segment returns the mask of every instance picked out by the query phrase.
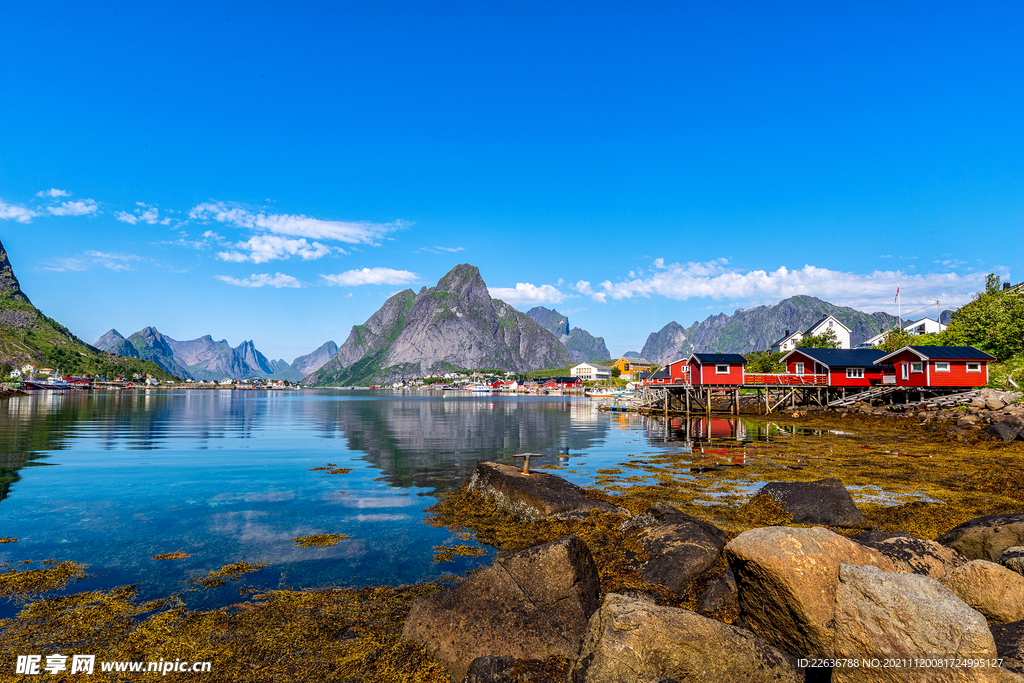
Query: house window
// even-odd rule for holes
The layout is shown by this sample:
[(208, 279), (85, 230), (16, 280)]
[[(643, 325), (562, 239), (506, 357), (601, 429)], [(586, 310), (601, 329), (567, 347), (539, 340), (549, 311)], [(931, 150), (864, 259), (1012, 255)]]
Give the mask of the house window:
[(795, 374), (799, 374), (801, 375), (805, 373), (804, 366), (804, 362), (796, 362), (794, 365)]
[(911, 373), (923, 373), (923, 362), (913, 362), (909, 364)]
[(975, 362), (968, 362), (966, 365), (966, 372), (974, 372), (981, 373), (981, 363)]
[(950, 372), (950, 362), (935, 362), (935, 368), (936, 372)]
[(716, 374), (720, 375), (725, 373), (726, 375), (730, 373), (730, 366), (726, 364), (717, 364), (716, 367)]
[(864, 376), (864, 368), (846, 368), (846, 377), (852, 379), (862, 379)]

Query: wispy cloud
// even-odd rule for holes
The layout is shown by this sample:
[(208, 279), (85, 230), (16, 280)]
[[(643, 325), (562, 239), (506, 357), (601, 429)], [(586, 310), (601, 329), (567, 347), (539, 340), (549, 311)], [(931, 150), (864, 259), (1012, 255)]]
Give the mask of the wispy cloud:
[(49, 197), (51, 198), (66, 197), (70, 196), (70, 193), (66, 191), (54, 188), (47, 190), (42, 190), (36, 193), (36, 197)]
[(0, 199), (0, 220), (13, 220), (19, 223), (26, 224), (31, 222), (33, 218), (38, 217), (39, 213), (29, 208), (7, 203)]
[(272, 276), (268, 274), (252, 274), (248, 278), (240, 279), (222, 275), (214, 276), (219, 280), (228, 284), (241, 287), (256, 288), (267, 286), (278, 288), (297, 288), (301, 287), (300, 281), (292, 276), (278, 272)]
[(94, 262), (101, 265), (106, 268), (117, 271), (128, 270), (133, 270), (131, 263), (142, 260), (144, 258), (133, 254), (112, 253), (96, 251), (86, 251), (85, 253), (88, 257), (92, 258)]
[(552, 285), (545, 284), (539, 286), (529, 283), (517, 283), (514, 288), (506, 288), (494, 287), (488, 288), (489, 293), (494, 297), (513, 305), (518, 305), (552, 303), (560, 303), (565, 300), (567, 296)]
[(331, 253), (333, 248), (315, 241), (310, 244), (305, 238), (298, 239), (265, 234), (253, 236), (248, 240), (230, 245), (232, 250), (217, 253), (217, 257), (224, 261), (235, 262), (241, 262), (250, 261), (257, 264), (273, 260), (287, 259), (293, 256), (298, 256), (305, 260), (318, 259)]
[(742, 271), (729, 267), (727, 259), (718, 259), (707, 262), (660, 265), (652, 274), (615, 283), (606, 280), (595, 289), (586, 281), (579, 281), (573, 288), (597, 301), (630, 299), (634, 297), (662, 296), (674, 300), (709, 297), (715, 300), (742, 301), (753, 303), (769, 303), (800, 294), (812, 295), (839, 304), (860, 308), (892, 309), (896, 286), (900, 286), (904, 302), (917, 301), (926, 304), (930, 297), (952, 301), (965, 301), (982, 285), (983, 275), (975, 273), (963, 275), (952, 272), (920, 274), (898, 271), (875, 271), (863, 274), (831, 270), (810, 265), (794, 270), (782, 267), (770, 272), (764, 270)]
[(57, 258), (40, 267), (45, 270), (60, 272), (69, 271), (86, 271), (95, 266), (101, 266), (114, 271), (128, 271), (134, 269), (132, 263), (149, 259), (133, 254), (105, 252), (93, 250), (85, 251), (82, 256)]
[(415, 272), (381, 267), (376, 267), (348, 271), (334, 275), (320, 275), (327, 284), (342, 286), (357, 286), (370, 284), (377, 285), (399, 285), (415, 283), (419, 278)]
[(195, 220), (212, 221), (269, 233), (276, 235), (338, 241), (350, 244), (376, 244), (379, 239), (389, 233), (408, 226), (407, 222), (399, 221), (383, 224), (379, 223), (323, 220), (302, 215), (282, 214), (271, 214), (253, 211), (223, 202), (201, 203), (189, 211), (189, 218)]
[(135, 209), (133, 214), (123, 211), (115, 212), (116, 220), (133, 225), (143, 222), (152, 225), (156, 224), (169, 225), (171, 221), (171, 217), (166, 217), (162, 219), (159, 216), (159, 208), (154, 205), (148, 205), (142, 202), (135, 202), (139, 208)]
[(97, 203), (91, 199), (86, 199), (79, 201), (67, 201), (58, 205), (46, 207), (48, 211), (55, 216), (80, 216), (93, 214), (97, 213), (98, 209)]
[(415, 253), (427, 252), (437, 254), (444, 252), (445, 253), (457, 253), (465, 250), (464, 247), (444, 247), (436, 246), (432, 247), (424, 246), (414, 252)]

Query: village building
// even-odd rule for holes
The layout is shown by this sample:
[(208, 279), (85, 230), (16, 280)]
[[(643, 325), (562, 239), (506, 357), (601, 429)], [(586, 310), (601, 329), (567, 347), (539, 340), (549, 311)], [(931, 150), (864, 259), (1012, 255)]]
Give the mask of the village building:
[(825, 375), (824, 384), (831, 387), (859, 387), (864, 388), (882, 383), (883, 367), (875, 363), (885, 354), (881, 351), (872, 349), (835, 349), (799, 348), (790, 352), (780, 360), (785, 364), (787, 373), (795, 375)]
[(611, 376), (609, 367), (584, 362), (578, 364), (570, 369), (570, 375), (574, 377), (578, 377), (584, 380), (591, 381), (608, 380)]
[(645, 359), (638, 357), (631, 357), (623, 356), (610, 367), (619, 369), (621, 379), (635, 379), (636, 373), (642, 371), (651, 372), (653, 364)]
[(830, 330), (834, 333), (842, 349), (851, 349), (851, 330), (835, 317), (831, 315), (827, 315), (802, 332), (791, 332), (786, 330), (785, 335), (771, 346), (772, 353), (786, 353), (793, 350), (806, 336), (819, 336), (826, 333)]
[(744, 384), (744, 367), (747, 361), (741, 354), (695, 353), (688, 358), (689, 374), (689, 383), (696, 385), (709, 386), (740, 385)]
[[(905, 323), (902, 330), (912, 335), (929, 334), (936, 334), (945, 331), (947, 326), (940, 323), (933, 319), (926, 317), (916, 321)], [(870, 348), (882, 343), (891, 330), (885, 330), (858, 345), (858, 348)]]
[(891, 380), (883, 383), (906, 387), (949, 387), (953, 388), (985, 386), (988, 382), (988, 363), (997, 359), (993, 356), (970, 346), (906, 346), (899, 350), (879, 358), (877, 364), (890, 366), (892, 374), (885, 373)]
[(683, 384), (689, 382), (689, 371), (688, 358), (684, 358), (672, 361), (666, 365), (664, 369), (669, 375), (673, 384)]

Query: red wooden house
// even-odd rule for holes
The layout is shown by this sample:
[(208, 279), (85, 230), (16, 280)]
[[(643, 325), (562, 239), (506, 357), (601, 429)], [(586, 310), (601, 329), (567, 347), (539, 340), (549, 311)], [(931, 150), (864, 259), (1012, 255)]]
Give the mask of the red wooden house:
[(740, 385), (744, 383), (744, 366), (747, 361), (741, 354), (693, 353), (686, 362), (689, 368), (689, 382), (694, 385), (705, 386)]
[(813, 374), (827, 376), (826, 385), (832, 387), (857, 387), (864, 388), (882, 383), (883, 369), (877, 362), (885, 353), (876, 349), (840, 349), (798, 348), (786, 354), (781, 360), (786, 366), (787, 373), (798, 375)]
[(882, 357), (876, 362), (880, 365), (884, 364), (892, 366), (895, 372), (895, 382), (896, 386), (919, 387), (977, 387), (986, 385), (988, 381), (988, 362), (997, 359), (993, 356), (970, 346), (907, 346), (899, 350)]
[(689, 382), (689, 358), (685, 358), (669, 362), (662, 370), (667, 372), (671, 379), (671, 383), (678, 384), (684, 384)]
[(645, 386), (655, 386), (675, 383), (666, 368), (655, 373), (651, 373), (642, 380)]

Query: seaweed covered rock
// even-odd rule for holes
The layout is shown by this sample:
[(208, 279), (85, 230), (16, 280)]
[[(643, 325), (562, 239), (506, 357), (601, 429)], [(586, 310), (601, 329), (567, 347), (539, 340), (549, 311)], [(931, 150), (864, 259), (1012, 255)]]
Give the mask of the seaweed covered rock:
[(598, 612), (593, 615), (574, 672), (574, 680), (583, 683), (648, 683), (653, 680), (666, 679), (696, 683), (721, 683), (725, 681), (743, 681), (747, 683), (795, 683), (805, 681), (793, 657), (774, 648), (751, 632), (703, 617), (687, 610), (660, 606), (609, 592)]
[(520, 468), (488, 461), (478, 461), (467, 487), (495, 500), (502, 507), (525, 520), (579, 516), (584, 518), (591, 510), (628, 515), (628, 511), (604, 501), (588, 498), (582, 488), (558, 476), (538, 471), (524, 474)]
[(1004, 550), (1010, 547), (1024, 545), (1024, 514), (1004, 514), (978, 517), (957, 526), (936, 539), (940, 543), (956, 550), (969, 559), (982, 559), (997, 563)]
[(999, 558), (999, 563), (1015, 572), (1024, 576), (1024, 547), (1020, 546), (1015, 546), (1005, 549)]
[[(835, 611), (835, 657), (861, 660), (865, 658), (892, 659), (939, 658), (996, 659), (996, 644), (983, 615), (972, 609), (936, 580), (922, 575), (888, 573), (874, 567), (844, 564), (840, 568)], [(944, 668), (934, 668), (925, 673), (919, 669), (835, 668), (832, 678), (833, 683), (849, 683), (855, 681), (997, 681), (1006, 678), (1000, 670), (951, 666)]]
[(641, 573), (644, 581), (651, 584), (662, 585), (674, 592), (680, 591), (691, 581), (715, 565), (719, 560), (726, 541), (726, 534), (715, 526), (684, 513), (661, 502), (654, 504), (644, 513), (624, 522), (621, 529), (638, 528), (638, 539), (645, 552), (650, 559), (641, 566)]
[(965, 564), (969, 561), (956, 551), (933, 541), (904, 536), (895, 536), (875, 542), (864, 540), (858, 535), (853, 538), (862, 544), (878, 550), (892, 561), (900, 572), (920, 574), (940, 579), (956, 568)]
[(1003, 659), (1003, 667), (1019, 674), (1024, 674), (1024, 621), (1011, 622), (1013, 623), (991, 625), (990, 629), (995, 641), (998, 656)]
[(1004, 422), (988, 424), (984, 429), (985, 432), (994, 438), (998, 438), (1007, 443), (1011, 442), (1021, 437), (1021, 431)]
[(942, 583), (966, 603), (981, 613), (992, 622), (1003, 623), (1024, 620), (1024, 577), (1003, 566), (983, 560), (974, 560), (952, 571), (942, 578)]
[(838, 478), (829, 478), (812, 482), (771, 482), (762, 487), (753, 499), (767, 495), (793, 516), (793, 522), (801, 524), (818, 524), (836, 527), (851, 528), (870, 528), (870, 523), (864, 515), (857, 507), (849, 493)]
[(413, 603), (403, 631), (404, 637), (422, 645), (459, 680), (466, 675), (471, 662), (478, 657), (491, 656), (527, 660), (545, 660), (550, 657), (574, 657), (586, 632), (588, 620), (599, 606), (599, 579), (596, 566), (587, 546), (578, 536), (568, 536), (495, 561), (494, 565), (471, 576), (452, 589), (424, 596)]
[(809, 528), (765, 527), (744, 532), (728, 543), (723, 550), (737, 582), (741, 616), (752, 630), (775, 647), (791, 653), (829, 656), (833, 652), (835, 599), (841, 564), (870, 565), (889, 571), (896, 571), (894, 563), (877, 550), (857, 543), (821, 527)]
[(470, 665), (464, 683), (563, 683), (569, 664), (568, 660), (557, 661), (521, 660), (510, 657), (485, 656), (474, 659)]

